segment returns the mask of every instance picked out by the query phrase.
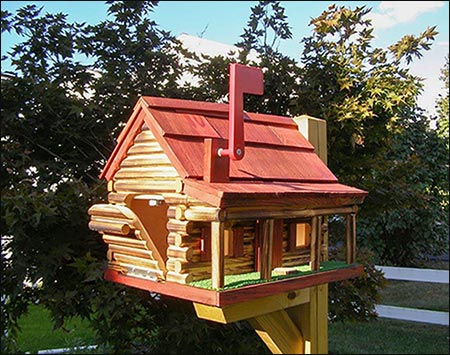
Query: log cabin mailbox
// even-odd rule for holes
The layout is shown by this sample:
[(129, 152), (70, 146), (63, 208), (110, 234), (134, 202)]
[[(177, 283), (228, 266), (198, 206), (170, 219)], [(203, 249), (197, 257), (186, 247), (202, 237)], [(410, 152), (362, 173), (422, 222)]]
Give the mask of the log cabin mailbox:
[[(260, 69), (231, 63), (229, 105), (167, 98), (141, 97), (119, 137), (115, 147), (100, 176), (108, 181), (108, 204), (94, 204), (88, 212), (91, 217), (90, 228), (99, 232), (107, 245), (109, 265), (104, 275), (107, 280), (192, 301), (199, 317), (225, 323), (247, 319), (274, 353), (327, 353), (327, 283), (357, 276), (362, 266), (355, 264), (357, 205), (362, 203), (367, 192), (341, 184), (326, 165), (326, 127), (323, 121), (306, 116), (294, 118), (243, 111), (243, 93), (263, 94), (263, 74)], [(346, 243), (347, 257), (345, 262), (328, 261), (327, 217), (331, 215), (341, 215), (347, 219)]]

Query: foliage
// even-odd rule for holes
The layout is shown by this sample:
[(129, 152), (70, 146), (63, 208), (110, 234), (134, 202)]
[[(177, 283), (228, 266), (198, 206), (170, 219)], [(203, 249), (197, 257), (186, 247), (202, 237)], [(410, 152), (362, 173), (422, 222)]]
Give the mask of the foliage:
[(443, 244), (448, 236), (448, 225), (443, 217), (446, 211), (443, 207), (443, 194), (437, 194), (436, 190), (448, 190), (444, 178), (448, 169), (441, 145), (427, 127), (427, 123), (416, 103), (417, 96), (422, 89), (422, 81), (409, 73), (408, 64), (416, 57), (421, 58), (421, 51), (429, 49), (437, 33), (433, 26), (417, 36), (406, 36), (386, 50), (372, 47), (371, 42), (373, 38), (371, 23), (365, 16), (371, 11), (364, 6), (351, 9), (332, 5), (317, 18), (312, 20), (313, 34), (303, 40), (305, 48), (302, 59), (304, 66), (295, 112), (304, 113), (325, 119), (327, 123), (329, 166), (342, 182), (367, 190), (369, 194), (359, 213), (358, 229), (365, 245), (372, 246), (378, 253), (379, 262), (387, 262), (400, 265), (408, 265), (416, 258), (428, 253), (443, 252)]
[(284, 40), (292, 38), (292, 33), (290, 27), (287, 22), (287, 17), (285, 14), (285, 9), (281, 6), (279, 1), (259, 1), (258, 4), (251, 8), (251, 14), (248, 22), (243, 34), (241, 36), (243, 40), (237, 44), (247, 52), (253, 49), (264, 56), (269, 56), (273, 53), (277, 53), (280, 40)]
[[(448, 152), (445, 147), (445, 142), (439, 138), (436, 131), (429, 128), (430, 122), (424, 116), (409, 114), (409, 120), (402, 122), (401, 133), (394, 136), (392, 142), (392, 148), (381, 159), (378, 171), (374, 172), (371, 179), (367, 181), (367, 186), (371, 192), (364, 208), (364, 217), (360, 218), (358, 226), (360, 230), (359, 234), (362, 244), (370, 245), (383, 261), (390, 264), (408, 266), (414, 266), (417, 259), (425, 259), (433, 255), (442, 255), (448, 251), (448, 232), (449, 228), (448, 219)], [(446, 199), (443, 191), (447, 191)]]
[[(329, 320), (333, 322), (356, 321), (366, 321), (377, 318), (377, 314), (374, 306), (380, 302), (380, 290), (386, 287), (386, 280), (383, 275), (383, 272), (376, 269), (374, 265), (374, 255), (369, 249), (359, 248), (356, 262), (363, 266), (363, 271), (361, 275), (355, 278), (334, 282), (329, 284)], [(330, 260), (336, 259), (341, 260), (344, 258), (345, 248), (341, 248), (334, 249), (330, 256)]]
[[(105, 282), (101, 276), (105, 266), (105, 246), (96, 234), (88, 229), (88, 207), (105, 196), (104, 184), (98, 181), (99, 172), (113, 147), (117, 130), (127, 117), (139, 94), (176, 96), (173, 90), (179, 72), (178, 59), (170, 50), (176, 44), (169, 35), (161, 31), (146, 17), (157, 3), (136, 1), (132, 2), (111, 2), (109, 7), (110, 19), (93, 26), (68, 23), (66, 14), (41, 14), (41, 10), (34, 6), (25, 6), (14, 15), (2, 10), (2, 31), (13, 31), (22, 37), (23, 41), (14, 47), (8, 56), (16, 74), (2, 81), (2, 165), (1, 169), (2, 209), (1, 227), (2, 231), (2, 351), (15, 352), (14, 339), (17, 332), (17, 320), (26, 310), (29, 303), (38, 298), (52, 313), (56, 327), (61, 326), (65, 318), (75, 314), (91, 319), (95, 329), (104, 330), (103, 337), (117, 348), (127, 349), (131, 343), (130, 337), (148, 338), (153, 327), (141, 320), (129, 317), (130, 312), (137, 314), (148, 313), (148, 296), (136, 291)], [(84, 55), (93, 63), (92, 67), (80, 64), (75, 58)], [(141, 44), (145, 43), (146, 50), (142, 51)], [(151, 314), (144, 319), (151, 322)]]
[[(267, 350), (246, 323), (223, 325), (197, 319), (188, 303), (103, 281), (102, 275), (105, 265), (106, 250), (98, 235), (88, 229), (87, 207), (105, 198), (105, 185), (98, 181), (98, 175), (112, 149), (117, 136), (139, 95), (181, 97), (224, 102), (227, 91), (227, 64), (235, 59), (221, 57), (209, 58), (190, 68), (198, 77), (200, 86), (179, 88), (177, 84), (182, 72), (177, 41), (150, 19), (157, 1), (108, 1), (109, 18), (95, 25), (69, 23), (64, 14), (43, 14), (36, 6), (27, 6), (12, 14), (2, 10), (1, 31), (13, 31), (24, 39), (4, 59), (11, 60), (15, 74), (1, 82), (2, 148), (1, 164), (2, 296), (1, 300), (2, 352), (18, 352), (14, 340), (18, 330), (17, 320), (37, 298), (50, 311), (57, 327), (74, 314), (90, 321), (101, 343), (105, 343), (116, 353), (143, 352), (180, 352), (179, 346), (192, 353), (248, 353)], [(369, 197), (361, 210), (358, 228), (365, 241), (387, 260), (401, 255), (401, 263), (426, 251), (426, 247), (442, 250), (442, 236), (449, 233), (442, 217), (447, 210), (442, 198), (449, 187), (442, 182), (449, 165), (442, 164), (442, 139), (427, 128), (427, 122), (415, 109), (415, 100), (422, 87), (420, 81), (409, 74), (406, 65), (430, 45), (436, 33), (432, 27), (416, 37), (406, 37), (388, 50), (371, 49), (372, 29), (363, 16), (369, 11), (364, 8), (351, 9), (332, 7), (312, 22), (314, 34), (304, 40), (303, 69), (292, 59), (278, 52), (278, 42), (292, 37), (281, 2), (261, 1), (254, 7), (240, 43), (241, 55), (237, 60), (249, 64), (249, 50), (258, 52), (258, 59), (250, 64), (262, 67), (265, 73), (264, 97), (247, 97), (246, 110), (286, 115), (305, 113), (326, 119), (328, 123), (330, 166), (342, 182), (369, 189)], [(371, 269), (366, 269), (365, 278), (340, 288), (333, 297), (352, 301), (369, 309), (352, 315), (362, 318), (371, 316), (369, 303), (375, 300), (373, 291), (380, 281)], [(89, 67), (77, 60), (80, 56), (88, 59)], [(335, 309), (332, 317), (338, 317), (342, 309)]]
[(441, 74), (440, 78), (443, 82), (445, 91), (444, 95), (439, 97), (436, 103), (437, 113), (438, 113), (437, 128), (439, 134), (447, 143), (447, 149), (449, 149), (449, 57), (447, 54), (445, 65), (441, 70)]

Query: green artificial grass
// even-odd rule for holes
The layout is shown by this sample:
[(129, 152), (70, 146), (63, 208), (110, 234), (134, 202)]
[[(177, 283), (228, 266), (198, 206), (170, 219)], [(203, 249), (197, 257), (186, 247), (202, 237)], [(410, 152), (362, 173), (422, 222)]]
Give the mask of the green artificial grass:
[[(275, 275), (272, 271), (272, 276), (271, 280), (260, 279), (260, 272), (254, 272), (231, 275), (225, 275), (224, 280), (224, 287), (220, 289), (214, 289), (220, 291), (234, 289), (246, 286), (279, 280), (302, 276), (308, 275), (313, 273), (334, 270), (344, 268), (348, 266), (347, 263), (339, 261), (327, 261), (321, 263), (319, 271), (311, 271), (309, 265), (302, 265), (293, 267), (297, 270), (297, 273), (286, 275)], [(196, 287), (213, 290), (212, 286), (211, 279), (206, 279), (193, 281), (188, 285)]]

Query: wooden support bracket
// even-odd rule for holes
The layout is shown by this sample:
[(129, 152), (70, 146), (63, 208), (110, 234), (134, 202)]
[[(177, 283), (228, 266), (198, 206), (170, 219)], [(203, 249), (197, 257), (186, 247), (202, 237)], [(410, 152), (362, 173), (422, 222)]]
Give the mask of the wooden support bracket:
[(255, 317), (249, 320), (249, 323), (254, 327), (256, 332), (274, 354), (300, 354), (304, 353), (304, 340), (301, 332), (288, 315), (285, 310), (280, 310), (271, 313)]
[(194, 302), (195, 310), (199, 318), (222, 323), (229, 323), (246, 320), (253, 326), (256, 332), (268, 347), (272, 353), (281, 354), (326, 354), (328, 350), (328, 288), (326, 284), (294, 291), (286, 292), (256, 299), (249, 301), (237, 303), (222, 307), (217, 307)]

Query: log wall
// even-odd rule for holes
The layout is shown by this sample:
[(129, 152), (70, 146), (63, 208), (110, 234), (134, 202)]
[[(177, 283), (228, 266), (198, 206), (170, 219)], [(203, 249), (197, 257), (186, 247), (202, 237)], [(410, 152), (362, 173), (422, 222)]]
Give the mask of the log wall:
[(142, 132), (137, 135), (131, 148), (128, 150), (126, 158), (121, 162), (120, 167), (113, 179), (113, 188), (115, 192), (122, 193), (134, 193), (143, 194), (167, 192), (176, 192), (179, 181), (179, 175), (167, 156), (151, 131), (144, 125)]
[[(111, 208), (103, 207), (102, 212), (98, 208), (91, 216), (90, 228), (101, 232), (104, 241), (109, 245), (108, 257), (110, 261), (110, 267), (128, 274), (151, 279), (155, 278), (180, 283), (188, 283), (192, 281), (211, 277), (210, 245), (211, 241), (208, 237), (212, 221), (219, 220), (223, 217), (220, 210), (183, 194), (183, 184), (177, 172), (150, 130), (144, 124), (142, 132), (138, 134), (113, 179), (108, 185), (109, 193), (108, 198)], [(240, 212), (236, 216), (239, 221), (227, 221), (225, 225), (225, 249), (229, 255), (225, 255), (224, 268), (225, 275), (256, 271), (255, 239), (257, 235), (256, 220), (247, 218), (239, 220)], [(160, 238), (152, 237), (151, 225), (144, 223), (147, 213), (139, 213), (132, 208), (136, 205), (136, 199), (150, 199), (156, 195), (162, 197), (167, 207), (166, 218), (157, 218), (163, 224), (158, 227)], [(282, 251), (281, 266), (293, 266), (308, 263), (310, 259), (310, 251), (298, 249), (294, 250), (290, 246), (290, 220), (286, 219), (282, 225)], [(113, 207), (122, 206), (134, 211), (134, 223), (126, 220)], [(239, 228), (239, 236), (233, 241), (233, 230)], [(164, 241), (164, 252), (160, 251), (162, 243), (161, 234)], [(136, 227), (136, 219), (140, 221), (140, 228)], [(167, 231), (166, 237), (161, 232), (162, 228)], [(144, 239), (143, 236), (152, 241), (153, 245)], [(233, 254), (238, 246), (238, 253)]]
[(104, 242), (108, 245), (108, 251), (107, 256), (111, 267), (124, 273), (154, 280), (164, 279), (165, 269), (165, 264), (154, 245), (154, 243), (138, 218), (128, 207), (121, 205), (97, 204), (91, 207), (88, 212), (91, 217), (89, 224), (89, 228), (100, 233)]

